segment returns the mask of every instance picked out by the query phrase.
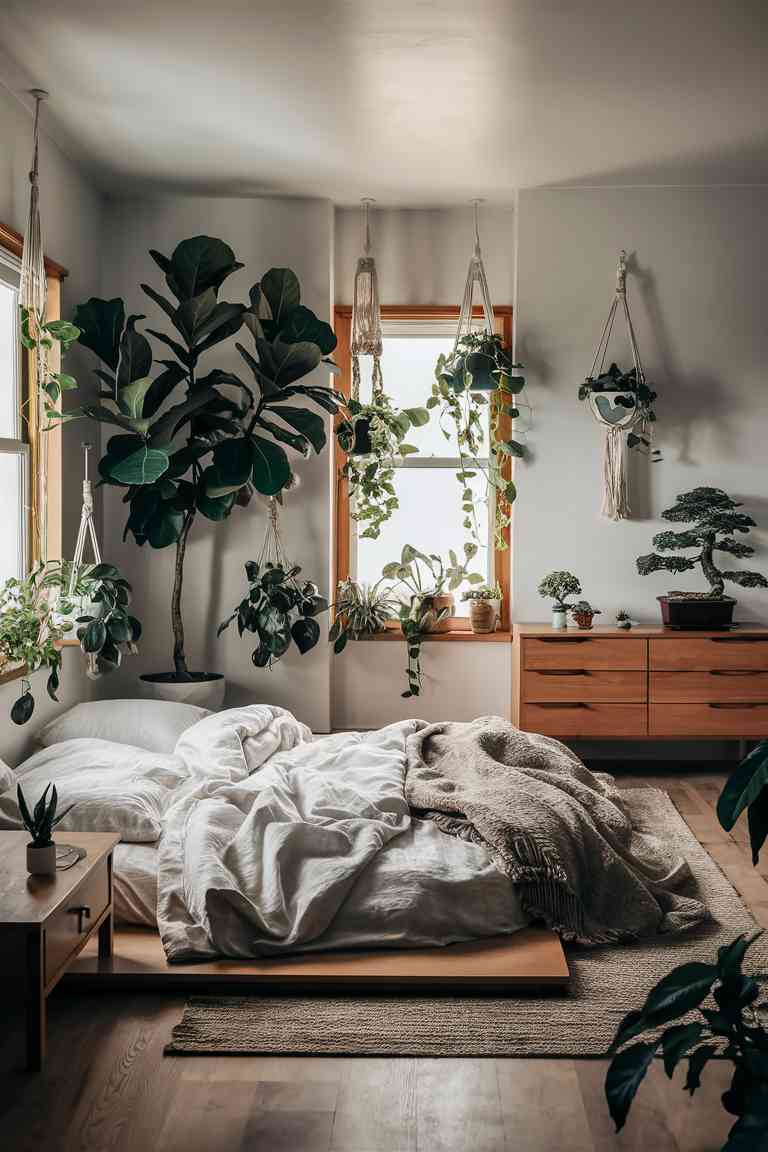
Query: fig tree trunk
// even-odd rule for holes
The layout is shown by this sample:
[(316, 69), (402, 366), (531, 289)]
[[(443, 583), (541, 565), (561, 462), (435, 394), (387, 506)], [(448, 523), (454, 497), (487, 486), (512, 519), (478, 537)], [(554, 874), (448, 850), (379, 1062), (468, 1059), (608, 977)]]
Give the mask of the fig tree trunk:
[(188, 535), (194, 520), (194, 512), (187, 513), (182, 530), (176, 545), (176, 552), (171, 611), (174, 640), (173, 658), (176, 678), (180, 680), (186, 680), (191, 679), (186, 664), (184, 646), (184, 627), (181, 606), (183, 586), (183, 573), (185, 554)]

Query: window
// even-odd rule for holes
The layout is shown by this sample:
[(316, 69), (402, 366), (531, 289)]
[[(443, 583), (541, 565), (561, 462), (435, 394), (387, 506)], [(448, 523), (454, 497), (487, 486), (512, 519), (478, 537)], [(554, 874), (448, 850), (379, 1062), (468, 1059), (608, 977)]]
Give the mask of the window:
[(18, 335), (18, 296), (20, 263), (17, 258), (0, 248), (0, 491), (2, 495), (2, 514), (0, 518), (0, 584), (11, 577), (21, 578), (27, 570), (27, 531), (29, 515), (29, 454), (21, 418), (22, 390), (22, 351)]
[[(351, 514), (345, 481), (339, 476), (337, 491), (337, 575), (340, 580), (348, 575), (371, 584), (379, 578), (384, 564), (398, 557), (405, 542), (445, 558), (450, 548), (460, 554), (468, 534), (463, 525), (462, 490), (455, 476), (459, 463), (455, 435), (445, 438), (435, 409), (428, 426), (410, 430), (406, 439), (420, 451), (397, 462), (394, 485), (400, 503), (375, 540), (360, 537)], [(430, 393), (438, 354), (453, 350), (459, 309), (451, 308), (382, 308), (382, 313), (383, 354), (382, 367), (385, 390), (396, 408), (423, 406)], [(485, 501), (485, 483), (480, 475), (470, 484), (477, 487), (476, 515), (479, 540), (484, 544), (470, 567), (491, 584), (497, 579), (505, 592), (503, 627), (508, 627), (508, 596), (509, 550), (493, 548), (493, 511)], [(351, 372), (349, 346), (351, 308), (338, 307), (335, 317), (342, 390), (348, 395)], [(508, 344), (511, 340), (511, 308), (496, 310), (497, 329)], [(361, 358), (361, 400), (370, 398), (371, 359)], [(461, 601), (462, 587), (456, 593), (456, 614), (465, 617), (469, 614), (467, 604)], [(344, 465), (344, 455), (337, 451), (338, 470)], [(488, 444), (488, 429), (486, 425), (484, 441)], [(478, 324), (483, 323), (478, 309)]]

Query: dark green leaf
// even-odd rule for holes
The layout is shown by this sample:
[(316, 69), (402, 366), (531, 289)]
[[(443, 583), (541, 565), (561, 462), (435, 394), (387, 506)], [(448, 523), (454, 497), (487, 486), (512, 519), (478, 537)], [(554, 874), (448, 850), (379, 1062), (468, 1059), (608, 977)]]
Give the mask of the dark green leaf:
[(105, 643), (107, 638), (107, 632), (106, 627), (102, 620), (98, 619), (94, 619), (86, 628), (81, 642), (81, 646), (84, 652), (91, 653), (95, 653), (101, 650)]
[(334, 653), (339, 654), (343, 651), (347, 644), (348, 640), (348, 634), (346, 631), (342, 631), (335, 640), (334, 645)]
[(717, 1046), (714, 1044), (705, 1044), (694, 1051), (689, 1060), (689, 1066), (685, 1086), (685, 1090), (692, 1094), (700, 1087), (701, 1081), (701, 1074), (707, 1062), (717, 1051)]
[(270, 414), (280, 418), (297, 431), (310, 442), (316, 453), (321, 453), (326, 443), (325, 419), (308, 409), (280, 404), (268, 407)]
[(180, 365), (168, 360), (164, 371), (155, 378), (144, 399), (143, 416), (152, 417), (185, 376), (185, 369)]
[(291, 627), (291, 635), (302, 656), (316, 645), (320, 638), (320, 628), (316, 620), (310, 617), (301, 617), (294, 621)]
[(648, 1026), (654, 1027), (667, 1022), (696, 1008), (705, 1000), (718, 976), (718, 972), (715, 966), (698, 962), (689, 962), (676, 968), (659, 982), (650, 992), (643, 1008), (643, 1014)]
[(290, 312), (287, 322), (279, 329), (278, 338), (284, 343), (309, 342), (318, 346), (323, 356), (328, 356), (336, 348), (337, 340), (332, 328), (326, 323), (322, 321), (308, 308), (302, 305), (298, 305)]
[(307, 375), (317, 367), (321, 359), (320, 351), (316, 345), (306, 342), (287, 344), (275, 341), (272, 345), (273, 370), (270, 374), (274, 384), (277, 388), (282, 389)]
[(265, 495), (275, 495), (284, 488), (291, 476), (291, 469), (285, 452), (278, 445), (259, 436), (252, 436), (253, 450), (253, 464), (252, 481), (256, 490)]
[(271, 656), (269, 648), (260, 643), (258, 648), (253, 651), (251, 658), (254, 665), (258, 668), (263, 668), (269, 663)]
[(119, 343), (119, 357), (116, 375), (118, 390), (122, 389), (137, 380), (147, 377), (150, 373), (152, 362), (152, 354), (150, 345), (145, 336), (135, 331), (135, 322), (146, 317), (139, 315), (130, 315), (127, 320)]
[(237, 262), (234, 253), (230, 247), (219, 239), (206, 236), (198, 236), (184, 240), (177, 246), (165, 268), (168, 286), (179, 301), (187, 301), (211, 288), (217, 291), (228, 276), (243, 265)]
[(639, 1043), (629, 1047), (614, 1057), (606, 1075), (605, 1090), (610, 1113), (618, 1132), (623, 1128), (636, 1093), (652, 1062), (656, 1048), (655, 1044)]
[(144, 529), (148, 541), (153, 548), (160, 549), (176, 543), (180, 536), (184, 521), (184, 515), (174, 510), (171, 502), (160, 501), (155, 511), (147, 520)]
[(197, 341), (198, 331), (202, 325), (206, 323), (214, 312), (217, 302), (216, 293), (213, 288), (209, 288), (199, 294), (182, 302), (173, 314), (173, 321), (188, 346), (192, 347)]
[(167, 334), (155, 329), (148, 328), (147, 332), (166, 345), (173, 351), (182, 364), (189, 366), (194, 364), (195, 358), (194, 354), (189, 352), (186, 348)]
[(300, 289), (299, 282), (296, 276), (289, 268), (271, 268), (262, 278), (260, 284), (261, 291), (269, 306), (271, 317), (278, 330), (288, 324), (291, 313), (300, 305)]
[(92, 297), (75, 309), (74, 323), (81, 331), (79, 343), (94, 352), (113, 372), (117, 371), (120, 352), (120, 337), (125, 324), (125, 313), (123, 301), (118, 298), (108, 300)]
[(54, 701), (59, 702), (56, 693), (59, 687), (59, 666), (56, 664), (50, 668), (50, 670), (46, 685), (46, 689), (49, 696)]
[(140, 449), (131, 455), (119, 460), (110, 467), (109, 476), (120, 483), (128, 485), (145, 485), (153, 483), (167, 471), (169, 463), (169, 457), (165, 451), (143, 445)]
[(220, 521), (226, 519), (229, 515), (235, 502), (235, 493), (233, 492), (217, 497), (210, 496), (205, 489), (206, 473), (201, 479), (196, 499), (197, 507), (206, 518), (213, 521)]
[[(221, 486), (227, 486), (237, 489), (243, 486), (250, 477), (253, 465), (253, 446), (249, 439), (244, 437), (226, 440), (216, 445), (213, 451), (213, 463)], [(209, 488), (208, 493), (213, 494)]]
[(220, 399), (219, 395), (213, 388), (202, 388), (190, 393), (184, 401), (172, 407), (150, 427), (150, 441), (154, 448), (169, 444), (182, 426), (196, 412), (203, 408), (212, 401)]
[[(727, 781), (718, 801), (717, 812), (720, 823), (726, 831), (731, 831), (741, 813), (758, 799), (768, 785), (768, 741), (762, 741), (741, 763)], [(759, 840), (764, 830), (762, 818), (764, 813), (760, 810), (756, 823), (756, 830)]]
[(665, 1072), (671, 1080), (679, 1060), (689, 1052), (699, 1040), (704, 1030), (704, 1025), (695, 1022), (687, 1025), (676, 1025), (666, 1030), (662, 1036), (662, 1047)]

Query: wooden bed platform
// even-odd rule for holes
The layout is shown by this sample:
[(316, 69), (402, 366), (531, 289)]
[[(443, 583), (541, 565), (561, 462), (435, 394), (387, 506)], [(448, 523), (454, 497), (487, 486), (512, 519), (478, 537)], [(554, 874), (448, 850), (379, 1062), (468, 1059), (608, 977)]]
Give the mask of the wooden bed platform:
[(257, 961), (219, 960), (205, 963), (167, 964), (158, 933), (147, 930), (126, 928), (114, 932), (114, 956), (101, 960), (91, 943), (70, 966), (65, 981), (83, 986), (179, 989), (187, 990), (220, 989), (225, 985), (236, 985), (241, 993), (245, 987), (256, 992), (397, 990), (507, 992), (565, 988), (570, 974), (559, 936), (545, 929), (529, 928), (512, 935), (441, 948), (320, 953)]

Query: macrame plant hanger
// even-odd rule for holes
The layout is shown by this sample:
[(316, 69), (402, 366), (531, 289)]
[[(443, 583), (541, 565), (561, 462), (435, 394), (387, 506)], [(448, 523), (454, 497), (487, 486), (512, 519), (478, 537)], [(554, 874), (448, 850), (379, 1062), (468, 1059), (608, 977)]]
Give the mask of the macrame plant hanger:
[[(642, 419), (636, 401), (630, 408), (615, 404), (616, 393), (604, 392), (591, 392), (589, 398), (593, 416), (604, 428), (603, 486), (602, 515), (615, 521), (628, 519), (631, 513), (628, 484), (626, 433)], [(617, 312), (621, 312), (624, 318), (638, 386), (646, 382), (626, 294), (626, 251), (621, 249), (616, 274), (616, 289), (602, 333), (595, 352), (589, 379), (593, 379), (603, 372), (607, 353)]]
[(287, 573), (293, 565), (287, 560), (279, 528), (279, 507), (278, 500), (272, 495), (268, 501), (269, 514), (262, 547), (258, 559), (259, 571), (263, 571), (265, 565), (269, 563), (277, 567), (282, 567)]
[[(68, 589), (68, 596), (74, 597), (79, 572), (82, 565), (85, 552), (86, 540), (89, 537), (93, 556), (93, 562), (97, 565), (101, 563), (101, 554), (95, 527), (93, 514), (94, 510), (92, 485), (89, 476), (89, 454), (93, 445), (84, 441), (81, 445), (84, 456), (84, 477), (82, 487), (83, 500), (80, 523), (71, 568)], [(99, 675), (96, 654), (88, 654), (88, 674), (92, 677)]]
[(42, 386), (47, 377), (47, 364), (48, 350), (42, 343), (42, 328), (46, 320), (47, 287), (39, 206), (39, 127), (40, 105), (49, 95), (44, 89), (34, 89), (29, 92), (35, 100), (32, 165), (29, 173), (30, 195), (26, 229), (23, 242), (19, 299), (21, 309), (29, 313), (29, 335), (35, 341), (34, 358), (35, 380), (30, 395), (27, 419), (38, 435), (34, 436), (35, 452), (33, 479), (30, 502), (33, 562), (47, 561), (47, 494), (48, 460), (47, 446), (41, 432), (46, 421), (45, 408), (46, 395)]
[(372, 356), (372, 402), (384, 391), (381, 367), (382, 345), (381, 314), (376, 265), (371, 250), (369, 214), (370, 206), (374, 201), (368, 197), (361, 200), (362, 210), (362, 235), (363, 255), (358, 259), (354, 282), (351, 340), (352, 377), (351, 397), (358, 402), (360, 398), (360, 356)]
[(481, 250), (479, 235), (479, 207), (483, 201), (479, 199), (473, 199), (474, 249), (470, 261), (454, 346), (455, 352), (461, 338), (469, 334), (473, 328), (473, 304), (476, 285), (479, 291), (486, 329), (490, 336), (494, 331), (494, 315)]

